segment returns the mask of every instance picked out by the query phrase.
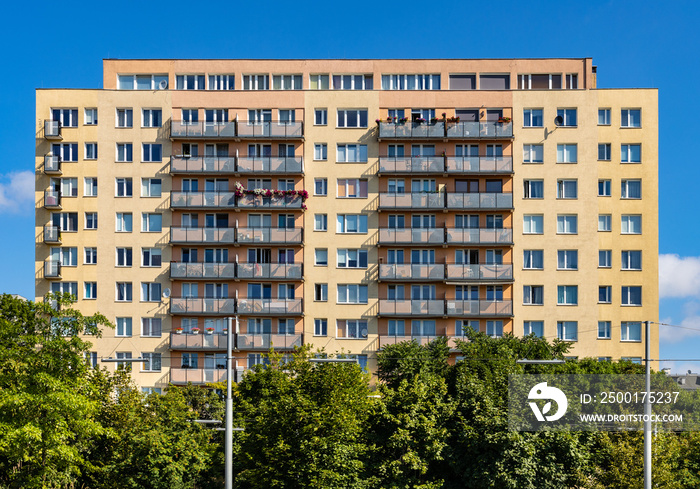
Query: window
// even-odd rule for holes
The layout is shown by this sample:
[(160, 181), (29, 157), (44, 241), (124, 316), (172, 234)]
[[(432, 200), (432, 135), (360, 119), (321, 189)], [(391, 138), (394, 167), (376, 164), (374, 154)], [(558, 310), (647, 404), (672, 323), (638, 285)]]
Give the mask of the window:
[(84, 299), (97, 299), (97, 282), (84, 282)]
[(544, 185), (543, 180), (524, 180), (524, 199), (543, 199), (543, 191)]
[(524, 109), (523, 116), (523, 127), (543, 127), (543, 109)]
[(382, 74), (382, 90), (440, 90), (441, 75), (437, 74)]
[(333, 89), (338, 90), (373, 90), (373, 76), (370, 74), (344, 74), (342, 75), (333, 75)]
[(365, 179), (337, 179), (337, 198), (367, 198), (368, 194), (368, 181)]
[(523, 215), (523, 234), (543, 234), (543, 215)]
[(575, 285), (559, 285), (557, 288), (558, 295), (557, 298), (557, 305), (577, 305), (578, 301), (577, 286)]
[(314, 160), (323, 161), (323, 160), (327, 160), (327, 144), (325, 143), (318, 143), (314, 144)]
[(314, 217), (314, 230), (317, 231), (327, 231), (327, 214), (315, 214)]
[(142, 127), (155, 128), (162, 127), (162, 109), (142, 109)]
[(314, 125), (323, 126), (327, 125), (327, 109), (323, 108), (321, 109), (315, 109), (314, 114)]
[(641, 250), (623, 250), (621, 253), (621, 270), (642, 270), (642, 254)]
[(476, 74), (454, 74), (450, 73), (449, 76), (449, 90), (476, 90)]
[(611, 111), (608, 107), (604, 109), (599, 109), (598, 112), (598, 125), (611, 125)]
[(133, 127), (133, 110), (129, 108), (128, 109), (116, 109), (116, 127), (121, 128), (129, 128)]
[(161, 257), (161, 250), (158, 248), (142, 248), (142, 267), (160, 267), (162, 262)]
[(560, 270), (578, 270), (578, 250), (558, 250), (557, 255), (557, 268)]
[(621, 127), (626, 128), (637, 128), (641, 127), (641, 109), (621, 109)]
[(162, 214), (158, 213), (142, 213), (142, 232), (162, 232)]
[(88, 364), (91, 368), (97, 368), (98, 362), (97, 352), (85, 352), (85, 357)]
[(361, 144), (337, 144), (337, 153), (336, 162), (342, 163), (343, 162), (368, 162), (367, 149), (367, 145)]
[(352, 284), (337, 284), (337, 303), (358, 304), (368, 304), (368, 285)]
[(133, 148), (132, 143), (117, 143), (116, 147), (117, 149), (117, 162), (133, 162)]
[(220, 91), (235, 90), (235, 74), (208, 74), (208, 90), (216, 90)]
[(314, 322), (314, 336), (327, 336), (327, 319), (323, 318), (325, 319), (315, 319)]
[(524, 335), (532, 334), (537, 337), (543, 337), (543, 321), (524, 321)]
[(85, 215), (85, 229), (97, 229), (97, 212), (86, 212)]
[(576, 321), (557, 321), (557, 335), (559, 340), (566, 341), (577, 341), (577, 327), (578, 325)]
[(85, 108), (84, 113), (84, 124), (87, 125), (97, 125), (98, 121), (97, 112), (97, 108)]
[(185, 125), (194, 125), (198, 123), (198, 109), (185, 109), (181, 109), (182, 119), (182, 123)]
[(642, 322), (621, 322), (621, 341), (640, 342), (641, 340), (641, 330)]
[(368, 268), (368, 251), (365, 249), (337, 249), (337, 268)]
[(60, 192), (62, 197), (77, 197), (78, 193), (77, 178), (60, 178)]
[(52, 225), (58, 227), (60, 231), (69, 232), (77, 232), (77, 225), (78, 217), (77, 213), (63, 213), (52, 213), (51, 216)]
[(337, 320), (337, 338), (342, 339), (363, 339), (367, 337), (367, 321), (363, 320)]
[(601, 161), (610, 161), (611, 159), (611, 144), (609, 143), (599, 143), (598, 146), (598, 160)]
[(611, 232), (611, 226), (612, 216), (608, 214), (600, 214), (598, 217), (598, 231), (603, 232)]
[(132, 318), (128, 317), (116, 317), (116, 336), (132, 336)]
[(265, 74), (252, 74), (248, 75), (243, 75), (243, 90), (269, 90), (269, 75)]
[(543, 144), (523, 144), (523, 163), (543, 163)]
[(524, 254), (523, 269), (543, 269), (543, 250), (524, 250)]
[(118, 247), (116, 250), (116, 267), (132, 267), (132, 248)]
[(150, 302), (160, 302), (161, 292), (161, 284), (153, 282), (141, 282), (141, 301)]
[(486, 333), (487, 335), (495, 338), (499, 338), (503, 336), (503, 320), (490, 320), (486, 322)]
[(176, 90), (205, 90), (205, 74), (188, 74), (186, 75), (176, 75)]
[(328, 284), (324, 283), (316, 283), (314, 289), (314, 301), (322, 301), (324, 302), (328, 300)]
[(573, 127), (577, 126), (577, 109), (573, 108), (569, 108), (567, 109), (557, 109), (557, 117), (561, 117), (563, 120), (562, 127)]
[(84, 177), (84, 197), (96, 197), (98, 188), (97, 185), (97, 177)]
[(642, 286), (622, 286), (621, 301), (622, 305), (635, 306), (642, 306)]
[(117, 75), (118, 85), (118, 90), (154, 90), (167, 88), (168, 84), (168, 74), (136, 74), (138, 75), (129, 74), (127, 75)]
[(160, 178), (142, 178), (141, 195), (143, 197), (161, 197), (162, 186), (162, 182)]
[(557, 163), (577, 163), (577, 144), (557, 144)]
[(360, 214), (337, 214), (337, 222), (336, 233), (368, 233), (367, 220), (367, 216)]
[(84, 159), (87, 160), (96, 160), (98, 156), (98, 144), (95, 142), (91, 142), (89, 143), (85, 143), (84, 150), (85, 148)]
[(52, 144), (52, 149), (53, 155), (59, 157), (60, 161), (65, 162), (78, 162), (78, 143), (58, 143), (56, 144)]
[(605, 179), (599, 179), (598, 182), (598, 196), (606, 197), (610, 197), (611, 195), (611, 180)]
[(599, 286), (598, 299), (598, 303), (612, 303), (612, 286)]
[(52, 260), (59, 262), (62, 266), (66, 266), (73, 267), (77, 266), (77, 247), (52, 247), (51, 250)]
[(302, 90), (302, 75), (298, 74), (285, 74), (283, 75), (273, 75), (273, 90)]
[(641, 163), (641, 144), (621, 144), (621, 163)]
[(314, 195), (319, 196), (326, 196), (327, 194), (327, 179), (325, 178), (315, 178), (314, 181)]
[(84, 264), (97, 264), (97, 248), (95, 247), (85, 247), (84, 250)]
[(322, 248), (324, 249), (319, 248), (315, 249), (315, 265), (318, 266), (327, 266), (328, 264), (328, 250), (324, 248)]
[(621, 215), (621, 234), (641, 234), (642, 230), (642, 215)]
[(597, 339), (611, 339), (611, 321), (598, 321), (598, 328)]
[(132, 302), (132, 282), (116, 282), (116, 300), (123, 302)]
[(209, 125), (221, 125), (225, 124), (228, 120), (228, 109), (205, 109), (205, 122)]
[(557, 234), (577, 234), (577, 215), (557, 215)]
[(51, 110), (52, 116), (52, 120), (60, 123), (62, 127), (78, 127), (78, 109), (62, 108), (55, 108)]
[(611, 268), (611, 264), (612, 250), (599, 250), (598, 265), (599, 268)]
[(142, 148), (142, 161), (147, 162), (158, 162), (162, 161), (162, 144), (147, 143), (143, 143)]
[(152, 337), (160, 337), (162, 334), (162, 322), (161, 318), (142, 318), (142, 323), (141, 336)]
[(116, 213), (116, 232), (132, 232), (132, 213)]
[(557, 199), (577, 199), (577, 180), (567, 180), (561, 179), (557, 181)]
[(309, 88), (316, 90), (325, 90), (329, 89), (329, 74), (313, 74), (309, 76), (309, 84), (310, 82)]
[(368, 128), (368, 113), (367, 109), (337, 109), (337, 128)]
[(637, 179), (631, 180), (623, 179), (621, 182), (621, 199), (641, 199), (641, 180)]
[(539, 285), (523, 285), (523, 304), (528, 305), (543, 305), (543, 286)]
[(146, 360), (142, 364), (142, 371), (147, 372), (161, 372), (161, 354), (157, 353), (143, 352), (140, 356)]

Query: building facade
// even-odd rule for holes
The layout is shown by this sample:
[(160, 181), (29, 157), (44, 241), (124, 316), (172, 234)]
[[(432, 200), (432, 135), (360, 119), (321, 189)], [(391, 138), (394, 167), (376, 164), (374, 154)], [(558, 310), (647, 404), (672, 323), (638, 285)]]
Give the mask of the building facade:
[[(84, 313), (101, 312), (117, 325), (94, 343), (93, 359), (146, 358), (132, 366), (134, 380), (145, 389), (160, 389), (170, 383), (221, 381), (225, 378), (225, 329), (235, 327), (237, 375), (263, 359), (270, 346), (283, 353), (303, 344), (355, 356), (371, 371), (380, 348), (408, 339), (423, 342), (446, 335), (452, 344), (470, 327), (494, 336), (531, 334), (572, 342), (571, 355), (605, 360), (643, 357), (643, 321), (658, 318), (658, 118), (656, 89), (598, 89), (591, 59), (434, 60), (104, 60), (103, 89), (40, 89), (36, 100), (36, 299), (50, 292), (71, 292)], [(657, 327), (652, 328), (653, 354), (658, 353)]]

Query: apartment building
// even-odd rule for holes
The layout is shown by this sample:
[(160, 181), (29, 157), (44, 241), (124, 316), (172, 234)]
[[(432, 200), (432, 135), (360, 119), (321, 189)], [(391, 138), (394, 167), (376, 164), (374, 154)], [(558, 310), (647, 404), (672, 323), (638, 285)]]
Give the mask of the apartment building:
[[(658, 318), (658, 118), (656, 89), (598, 89), (591, 58), (572, 59), (386, 60), (104, 60), (103, 89), (39, 89), (36, 102), (36, 299), (50, 292), (71, 292), (84, 313), (103, 312), (117, 327), (95, 342), (91, 360), (145, 358), (131, 367), (134, 380), (146, 390), (161, 389), (169, 383), (203, 383), (225, 379), (226, 329), (234, 327), (237, 376), (262, 359), (270, 347), (283, 354), (302, 344), (354, 356), (367, 370), (374, 370), (377, 350), (405, 339), (425, 342), (442, 335), (452, 343), (470, 327), (494, 336), (531, 334), (572, 342), (572, 356), (640, 360), (644, 349), (642, 321)], [(652, 328), (652, 354), (658, 354), (657, 328)]]

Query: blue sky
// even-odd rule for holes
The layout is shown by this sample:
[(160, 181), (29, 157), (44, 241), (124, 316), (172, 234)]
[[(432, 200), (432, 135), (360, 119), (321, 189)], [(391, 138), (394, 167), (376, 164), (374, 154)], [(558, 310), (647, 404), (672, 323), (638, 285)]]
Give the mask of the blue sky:
[[(659, 87), (660, 123), (660, 185), (661, 321), (683, 327), (661, 327), (661, 358), (700, 358), (700, 227), (685, 219), (697, 211), (696, 189), (700, 168), (690, 151), (697, 135), (695, 120), (700, 109), (700, 98), (695, 84), (700, 77), (698, 62), (700, 2), (685, 0), (663, 3), (653, 1), (528, 2), (508, 0), (489, 2), (374, 2), (367, 4), (355, 2), (207, 2), (201, 4), (176, 0), (113, 4), (96, 2), (11, 2), (5, 9), (0, 39), (6, 71), (0, 79), (0, 107), (6, 118), (0, 128), (0, 248), (5, 260), (0, 279), (0, 291), (34, 297), (34, 242), (33, 193), (35, 88), (101, 88), (103, 58), (450, 58), (591, 57), (598, 68), (598, 86), (604, 88)], [(700, 363), (677, 362), (670, 365), (674, 371), (700, 371)]]

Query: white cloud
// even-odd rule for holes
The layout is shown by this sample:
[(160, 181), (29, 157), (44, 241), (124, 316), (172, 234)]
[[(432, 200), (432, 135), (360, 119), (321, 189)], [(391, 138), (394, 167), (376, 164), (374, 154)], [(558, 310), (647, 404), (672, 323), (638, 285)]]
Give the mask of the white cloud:
[(0, 174), (0, 213), (26, 213), (33, 212), (34, 208), (35, 184), (35, 174), (31, 171), (22, 171), (18, 172), (11, 172), (6, 175)]
[(659, 293), (661, 298), (678, 297), (688, 297), (695, 296), (700, 297), (700, 257), (682, 257), (676, 254), (661, 254), (659, 257)]
[[(693, 315), (692, 311), (697, 311), (697, 303), (692, 303), (684, 304), (684, 317), (679, 325), (675, 323), (670, 318), (659, 321), (663, 324), (659, 325), (659, 337), (660, 341), (667, 344), (672, 343), (678, 343), (692, 338), (696, 338), (700, 337), (700, 315)], [(663, 323), (672, 325), (673, 326), (665, 326)]]

